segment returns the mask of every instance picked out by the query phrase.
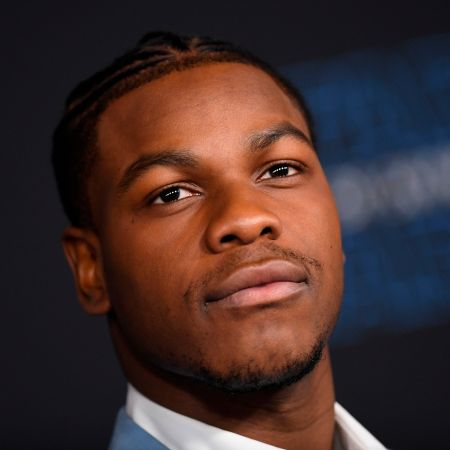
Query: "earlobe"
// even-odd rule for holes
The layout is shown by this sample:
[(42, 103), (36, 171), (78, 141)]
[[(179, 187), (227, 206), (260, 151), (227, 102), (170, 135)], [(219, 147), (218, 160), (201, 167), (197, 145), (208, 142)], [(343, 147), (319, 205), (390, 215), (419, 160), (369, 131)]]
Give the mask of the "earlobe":
[(97, 315), (106, 314), (111, 308), (103, 275), (101, 252), (99, 241), (95, 233), (90, 230), (73, 227), (69, 227), (65, 229), (62, 238), (62, 243), (65, 254), (75, 280), (79, 300), (83, 308), (88, 314)]

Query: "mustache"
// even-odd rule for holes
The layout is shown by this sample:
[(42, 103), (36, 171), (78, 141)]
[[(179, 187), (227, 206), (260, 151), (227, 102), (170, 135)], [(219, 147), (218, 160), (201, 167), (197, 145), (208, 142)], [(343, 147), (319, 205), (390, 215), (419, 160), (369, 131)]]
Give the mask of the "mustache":
[(323, 265), (316, 259), (295, 250), (284, 248), (272, 242), (267, 242), (253, 248), (241, 248), (232, 252), (215, 267), (202, 275), (199, 279), (192, 283), (183, 295), (185, 301), (190, 302), (193, 298), (194, 294), (199, 292), (204, 293), (208, 290), (208, 286), (215, 284), (227, 277), (233, 272), (241, 267), (252, 265), (275, 259), (284, 260), (296, 265), (302, 266), (305, 270), (309, 279), (314, 278), (314, 272), (323, 271)]

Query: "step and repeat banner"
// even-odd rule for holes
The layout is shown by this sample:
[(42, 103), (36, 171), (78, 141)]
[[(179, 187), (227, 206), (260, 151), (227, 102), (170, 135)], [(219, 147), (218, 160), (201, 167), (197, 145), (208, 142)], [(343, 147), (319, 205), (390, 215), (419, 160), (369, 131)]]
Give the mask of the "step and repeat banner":
[(330, 59), (285, 67), (283, 72), (303, 93), (313, 112), (320, 156), (334, 191), (341, 217), (346, 258), (346, 284), (343, 308), (333, 340), (335, 346), (356, 344), (366, 337), (382, 333), (399, 333), (450, 322), (450, 33), (409, 41), (394, 47), (355, 52)]

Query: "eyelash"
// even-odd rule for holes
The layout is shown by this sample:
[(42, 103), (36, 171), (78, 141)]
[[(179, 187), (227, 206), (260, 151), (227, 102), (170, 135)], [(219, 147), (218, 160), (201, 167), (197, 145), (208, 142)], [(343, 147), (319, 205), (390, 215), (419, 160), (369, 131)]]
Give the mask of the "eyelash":
[[(181, 184), (174, 184), (165, 187), (150, 197), (147, 204), (168, 204), (175, 203), (184, 199), (200, 195), (201, 194), (192, 190), (192, 186), (186, 187)], [(302, 173), (305, 171), (305, 166), (299, 163), (285, 162), (281, 161), (271, 165), (264, 169), (259, 177), (259, 180), (283, 178), (290, 178)], [(178, 192), (183, 191), (189, 191), (190, 194), (180, 199), (178, 198), (166, 202), (162, 201), (161, 197), (165, 192), (168, 195), (172, 194), (178, 191)], [(293, 174), (289, 174), (280, 176), (275, 176), (264, 178), (263, 176), (271, 170), (277, 170), (279, 171), (285, 169), (295, 169), (297, 172)], [(276, 172), (272, 172), (273, 176)]]

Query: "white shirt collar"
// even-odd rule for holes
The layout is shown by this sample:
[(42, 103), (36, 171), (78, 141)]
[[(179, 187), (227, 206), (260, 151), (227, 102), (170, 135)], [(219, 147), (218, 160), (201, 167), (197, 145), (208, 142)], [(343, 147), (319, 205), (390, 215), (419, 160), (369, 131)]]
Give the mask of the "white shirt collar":
[[(279, 448), (241, 435), (212, 426), (170, 410), (152, 401), (145, 397), (129, 383), (126, 404), (126, 412), (133, 421), (171, 450), (233, 450), (238, 448), (248, 450), (280, 450)], [(335, 402), (335, 419), (344, 450), (387, 450), (384, 446), (377, 440), (340, 405)]]

